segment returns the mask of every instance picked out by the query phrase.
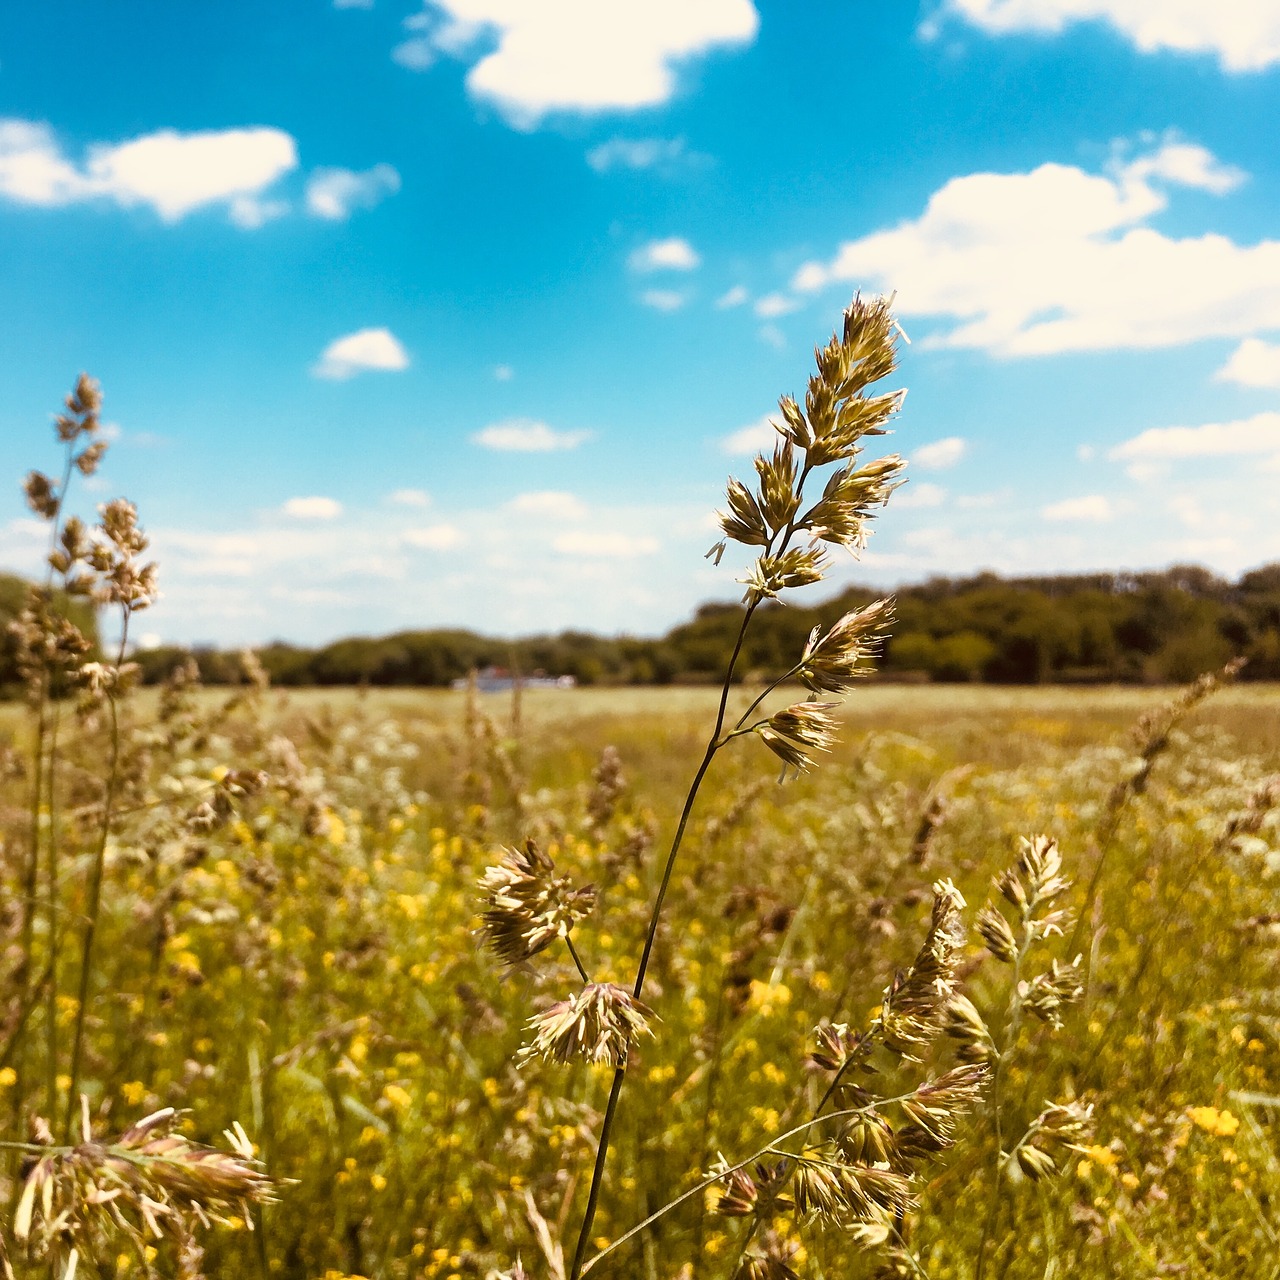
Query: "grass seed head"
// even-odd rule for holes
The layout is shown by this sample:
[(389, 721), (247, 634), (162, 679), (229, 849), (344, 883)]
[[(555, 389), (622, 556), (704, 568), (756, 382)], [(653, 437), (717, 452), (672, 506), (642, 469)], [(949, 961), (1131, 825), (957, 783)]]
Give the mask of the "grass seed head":
[(523, 1063), (534, 1057), (563, 1062), (578, 1059), (617, 1067), (624, 1064), (632, 1041), (639, 1035), (652, 1034), (648, 1024), (653, 1012), (620, 986), (608, 983), (589, 983), (571, 997), (534, 1016), (527, 1025), (533, 1039), (519, 1054), (518, 1061)]
[(554, 876), (554, 861), (530, 839), (522, 850), (506, 850), (499, 865), (487, 868), (480, 885), (485, 892), (482, 931), (489, 945), (504, 964), (515, 965), (525, 962), (558, 938), (567, 937), (576, 921), (588, 915), (595, 905), (596, 893), (594, 886), (574, 888), (569, 878)]

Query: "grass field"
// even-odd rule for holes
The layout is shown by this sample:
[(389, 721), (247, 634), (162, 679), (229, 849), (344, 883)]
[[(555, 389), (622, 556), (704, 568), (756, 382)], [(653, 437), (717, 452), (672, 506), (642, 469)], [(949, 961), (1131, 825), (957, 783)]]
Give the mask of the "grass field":
[[(1124, 792), (1140, 761), (1128, 729), (1175, 690), (865, 686), (850, 696), (841, 741), (817, 773), (778, 786), (776, 762), (751, 738), (722, 751), (707, 778), (674, 879), (645, 997), (658, 1020), (631, 1052), (592, 1252), (700, 1182), (720, 1154), (735, 1164), (810, 1114), (826, 1079), (810, 1058), (818, 1024), (873, 1025), (895, 970), (909, 970), (927, 932), (932, 881), (950, 877), (966, 900), (970, 940), (956, 959), (963, 988), (1001, 1050), (998, 1080), (958, 1123), (955, 1146), (902, 1168), (919, 1208), (885, 1202), (887, 1242), (835, 1214), (789, 1209), (787, 1196), (738, 1217), (717, 1212), (723, 1187), (697, 1192), (596, 1265), (590, 1274), (659, 1280), (740, 1275), (992, 1277), (1279, 1276), (1280, 1001), (1276, 993), (1280, 855), (1275, 813), (1255, 799), (1256, 822), (1232, 822), (1280, 769), (1280, 688), (1237, 684), (1196, 708), (1153, 756), (1145, 788)], [(106, 850), (102, 915), (79, 1080), (98, 1130), (115, 1131), (160, 1106), (184, 1109), (183, 1131), (206, 1142), (240, 1119), (279, 1188), (276, 1201), (201, 1237), (208, 1275), (484, 1277), (522, 1260), (529, 1275), (557, 1276), (558, 1240), (571, 1250), (611, 1072), (607, 1066), (515, 1061), (529, 1015), (571, 990), (574, 966), (559, 944), (506, 973), (476, 937), (482, 872), (531, 835), (574, 881), (598, 886), (598, 904), (572, 933), (592, 980), (629, 983), (661, 860), (715, 711), (711, 689), (532, 692), (521, 699), (429, 691), (262, 693), (224, 711), (225, 691), (136, 702), (120, 816)], [(60, 831), (66, 895), (56, 1003), (9, 1025), (3, 1082), (14, 1112), (66, 1110), (66, 1048), (77, 1013), (72, 976), (106, 738), (64, 726), (61, 807), (43, 820)], [(1073, 912), (1103, 859), (1088, 918), (1035, 942), (1019, 965), (1026, 998), (972, 925), (1023, 836), (1057, 837)], [(181, 1247), (100, 1225), (80, 1275), (179, 1274)], [(951, 1066), (962, 1041), (935, 1035), (916, 1057), (882, 1053), (859, 1087), (888, 1098)], [(11, 901), (20, 897), (29, 783), (11, 763), (3, 801), (4, 870)], [(1066, 962), (1074, 933), (1083, 990), (1043, 1020), (1026, 1015), (1051, 960)], [(189, 820), (228, 768), (270, 775), (257, 794), (230, 794), (209, 825)], [(23, 747), (21, 709), (0, 707), (0, 741)], [(18, 1274), (45, 1275), (49, 1266), (9, 1240)], [(1076, 1106), (1070, 1133), (1039, 1117), (1050, 1103)], [(775, 1270), (739, 1270), (747, 1240)], [(1044, 1154), (997, 1163), (997, 1132), (1006, 1154), (1020, 1142)], [(903, 1139), (912, 1125), (888, 1104), (877, 1110)], [(609, 746), (622, 767), (592, 776)], [(49, 947), (42, 916), (31, 945)]]

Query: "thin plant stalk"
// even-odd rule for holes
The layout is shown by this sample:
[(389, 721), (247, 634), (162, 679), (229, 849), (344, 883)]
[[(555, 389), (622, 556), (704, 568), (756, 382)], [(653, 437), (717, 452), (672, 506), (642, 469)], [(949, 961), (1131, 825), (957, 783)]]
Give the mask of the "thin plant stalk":
[[(87, 1005), (92, 979), (95, 940), (99, 920), (107, 844), (113, 819), (113, 808), (119, 781), (120, 733), (117, 689), (112, 687), (107, 698), (110, 717), (110, 752), (102, 821), (91, 870), (85, 922), (81, 948), (79, 981), (70, 1066), (66, 1113), (64, 1129), (70, 1135), (73, 1120), (82, 1058)], [(121, 634), (114, 667), (118, 673), (123, 663), (127, 643), (131, 611), (126, 604), (123, 609)]]
[[(663, 906), (690, 817), (703, 781), (718, 750), (741, 731), (742, 721), (733, 733), (722, 738), (730, 691), (749, 625), (760, 600), (753, 598), (746, 606), (721, 688), (715, 724), (702, 759), (689, 788), (667, 858), (651, 914), (632, 992), (634, 999), (640, 1000), (659, 925)], [(590, 1234), (598, 1204), (612, 1131), (626, 1068), (625, 1054), (615, 1070), (603, 1120), (588, 1198), (569, 1274), (569, 1280), (580, 1280)], [(794, 531), (794, 519), (770, 539), (765, 554), (772, 554), (774, 541), (778, 540), (779, 551), (785, 550)], [(806, 462), (797, 482), (797, 496), (801, 495), (811, 467)]]
[(988, 1249), (1003, 1207), (1004, 1167), (1007, 1158), (1003, 1149), (1003, 1087), (1005, 1082), (1004, 1061), (1015, 1042), (1021, 1026), (1023, 1010), (1021, 991), (1021, 975), (1026, 954), (1033, 941), (1034, 924), (1029, 918), (1024, 926), (1023, 936), (1015, 953), (1013, 963), (1012, 989), (1002, 1042), (994, 1056), (991, 1081), (991, 1112), (996, 1145), (992, 1197), (980, 1240), (974, 1280), (983, 1280)]

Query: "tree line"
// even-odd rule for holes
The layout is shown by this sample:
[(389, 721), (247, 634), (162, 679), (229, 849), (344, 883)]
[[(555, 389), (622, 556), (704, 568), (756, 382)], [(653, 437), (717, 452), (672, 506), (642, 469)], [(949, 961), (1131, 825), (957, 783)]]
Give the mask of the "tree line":
[[(884, 678), (1013, 684), (1181, 682), (1241, 654), (1249, 659), (1246, 678), (1280, 680), (1280, 566), (1277, 562), (1228, 581), (1198, 566), (1182, 566), (1159, 572), (1004, 578), (989, 573), (961, 579), (937, 578), (898, 589), (895, 622), (877, 664)], [(496, 666), (521, 674), (573, 675), (580, 684), (663, 684), (713, 682), (741, 621), (740, 605), (712, 603), (661, 637), (606, 637), (575, 631), (513, 639), (492, 638), (461, 629), (412, 630), (382, 637), (352, 637), (314, 648), (276, 642), (256, 650), (275, 685), (443, 686), (477, 668)], [(744, 678), (784, 671), (794, 663), (814, 625), (828, 626), (843, 614), (878, 597), (868, 588), (853, 587), (811, 606), (765, 606), (759, 611), (738, 667)], [(147, 683), (159, 682), (192, 656), (207, 684), (239, 681), (241, 668), (236, 651), (165, 646), (135, 653)], [(26, 587), (20, 580), (0, 574), (0, 688), (17, 682), (14, 641), (4, 626), (20, 610)]]

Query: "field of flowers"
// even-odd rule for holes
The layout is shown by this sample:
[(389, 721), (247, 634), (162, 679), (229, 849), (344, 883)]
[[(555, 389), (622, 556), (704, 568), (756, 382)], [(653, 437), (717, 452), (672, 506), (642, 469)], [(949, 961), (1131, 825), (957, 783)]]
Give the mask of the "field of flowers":
[[(904, 471), (901, 457), (863, 458), (903, 399), (874, 389), (895, 367), (897, 330), (886, 300), (853, 300), (799, 402), (783, 397), (773, 454), (756, 457), (757, 487), (731, 479), (714, 556), (751, 549), (738, 631), (720, 690), (512, 693), (276, 694), (252, 652), (232, 692), (201, 690), (194, 660), (141, 696), (128, 644), (132, 618), (155, 599), (157, 574), (131, 502), (104, 503), (92, 529), (65, 507), (73, 471), (92, 475), (104, 450), (97, 385), (82, 377), (54, 424), (66, 452), (60, 480), (33, 471), (26, 497), (50, 530), (48, 570), (7, 635), (27, 698), (0, 713), (0, 1266), (5, 1276), (421, 1280), (640, 1277), (644, 1280), (1099, 1280), (1113, 1276), (1280, 1277), (1280, 691), (1234, 684), (1238, 661), (1179, 690), (989, 690), (872, 686), (867, 679), (893, 608), (877, 600), (816, 629), (767, 686), (735, 684), (735, 667), (757, 609), (825, 578), (831, 548), (857, 553)], [(89, 600), (117, 626), (111, 657), (84, 628)]]
[[(782, 784), (754, 739), (734, 744), (709, 772), (657, 943), (648, 993), (656, 1032), (632, 1048), (593, 1252), (704, 1179), (721, 1155), (734, 1165), (801, 1120), (827, 1078), (812, 1060), (817, 1025), (868, 1026), (895, 971), (910, 967), (928, 928), (932, 882), (949, 877), (968, 903), (959, 983), (998, 1041), (1007, 1026), (1011, 976), (972, 925), (1025, 834), (1054, 836), (1069, 880), (1057, 904), (1077, 913), (1105, 845), (1107, 856), (1088, 918), (1039, 942), (1023, 980), (1080, 954), (1080, 996), (1052, 1019), (1024, 1018), (1001, 1057), (1005, 1152), (1051, 1103), (1093, 1113), (1077, 1132), (1039, 1143), (1056, 1170), (1005, 1166), (998, 1179), (989, 1090), (958, 1125), (956, 1145), (911, 1178), (920, 1205), (899, 1218), (915, 1265), (932, 1278), (991, 1276), (1278, 1275), (1280, 1000), (1276, 995), (1280, 855), (1273, 780), (1280, 765), (1280, 691), (1255, 685), (1223, 689), (1170, 731), (1138, 793), (1115, 790), (1143, 768), (1131, 723), (1172, 691), (957, 691), (880, 686), (850, 699), (840, 743), (819, 775)], [(239, 1120), (276, 1188), (274, 1202), (221, 1213), (229, 1225), (199, 1234), (208, 1275), (482, 1277), (522, 1262), (528, 1274), (556, 1276), (582, 1208), (610, 1067), (516, 1060), (531, 1014), (567, 993), (574, 966), (560, 948), (506, 973), (478, 936), (483, 871), (530, 837), (598, 901), (572, 934), (593, 980), (625, 982), (643, 937), (646, 900), (715, 704), (711, 691), (492, 694), (278, 695), (249, 683), (231, 700), (176, 683), (129, 713), (121, 820), (107, 847), (97, 973), (87, 1012), (82, 1081), (95, 1131), (116, 1133), (157, 1108), (178, 1108), (180, 1133), (211, 1144)], [(903, 1266), (838, 1223), (777, 1204), (765, 1219), (721, 1212), (724, 1183), (691, 1196), (592, 1269), (600, 1276), (731, 1276), (749, 1232), (791, 1273), (832, 1279)], [(0, 1079), (11, 1123), (67, 1109), (65, 1068), (46, 1095), (44, 1006), (24, 1013), (9, 999)], [(27, 718), (3, 707), (6, 921), (16, 931), (25, 821)], [(181, 1246), (164, 1233), (121, 1231), (103, 1215), (85, 1275), (179, 1275)], [(107, 732), (91, 728), (68, 736), (65, 807), (40, 817), (77, 849), (75, 823), (90, 822)], [(961, 1040), (941, 1037), (922, 1068), (887, 1063), (869, 1087), (890, 1096), (953, 1064)], [(64, 1054), (77, 1012), (65, 983), (54, 1016)], [(31, 1246), (8, 1234), (17, 1273), (46, 1275)], [(10, 1225), (22, 1183), (15, 1151), (4, 1188)], [(68, 902), (68, 932), (84, 900)]]

